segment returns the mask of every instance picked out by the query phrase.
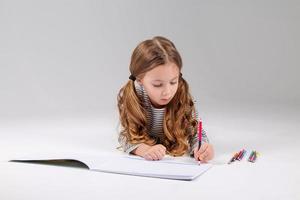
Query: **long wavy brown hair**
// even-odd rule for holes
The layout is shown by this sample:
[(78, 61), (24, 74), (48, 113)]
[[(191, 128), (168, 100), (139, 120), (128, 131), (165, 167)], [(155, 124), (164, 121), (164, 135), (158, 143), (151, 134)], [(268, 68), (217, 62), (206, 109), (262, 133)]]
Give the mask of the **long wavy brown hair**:
[[(189, 150), (189, 143), (196, 132), (197, 128), (197, 121), (195, 117), (195, 108), (193, 100), (189, 90), (188, 83), (180, 75), (177, 92), (173, 98), (166, 106), (163, 124), (163, 127), (165, 138), (161, 143), (166, 147), (168, 154), (175, 156), (181, 156)], [(120, 90), (118, 96), (118, 107), (121, 126), (120, 136), (124, 136), (129, 143), (133, 144), (144, 143), (150, 145), (154, 145), (156, 141), (148, 135), (147, 124), (147, 111), (144, 107), (142, 99), (137, 95), (133, 81), (129, 80)], [(174, 44), (169, 40), (163, 37), (157, 36), (152, 39), (146, 40), (140, 43), (134, 50), (131, 57), (130, 70), (131, 75), (132, 75), (138, 79), (142, 79), (145, 73), (160, 65), (163, 65), (170, 62), (176, 64), (181, 72), (182, 66), (182, 59)]]

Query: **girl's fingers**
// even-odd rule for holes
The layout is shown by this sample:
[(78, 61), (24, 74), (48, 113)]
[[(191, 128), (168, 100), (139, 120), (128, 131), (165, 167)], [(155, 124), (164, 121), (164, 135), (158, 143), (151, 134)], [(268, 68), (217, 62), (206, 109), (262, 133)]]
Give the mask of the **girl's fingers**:
[(162, 154), (161, 149), (153, 149), (152, 154), (154, 156), (151, 156), (155, 159), (153, 160), (158, 160), (162, 159), (163, 155), (163, 152)]
[(147, 160), (159, 160), (163, 158), (166, 153), (166, 148), (162, 145), (156, 145), (149, 149), (147, 153), (145, 154), (144, 158)]
[(164, 148), (160, 148), (157, 150), (161, 153), (160, 154), (164, 155), (166, 151)]
[(161, 159), (165, 156), (166, 152), (166, 148), (162, 145), (157, 146), (159, 147), (156, 152), (156, 154), (159, 158), (160, 159)]
[(197, 147), (194, 151), (194, 157), (198, 162), (200, 159), (200, 154), (201, 156), (200, 151), (200, 149), (199, 151)]
[(153, 159), (150, 154), (147, 154), (143, 157), (147, 160), (153, 160)]
[(155, 155), (156, 159), (154, 160), (160, 160), (162, 157), (161, 153), (158, 151), (156, 151), (152, 153), (156, 154)]
[(203, 154), (207, 149), (208, 148), (208, 144), (207, 143), (203, 143), (200, 148), (199, 150), (197, 147), (194, 149), (194, 158), (197, 160), (202, 160)]
[(206, 151), (203, 152), (200, 156), (200, 160), (207, 161), (212, 159), (213, 155), (213, 150), (211, 146), (209, 144), (208, 147), (206, 150)]
[(161, 158), (165, 156), (165, 151), (160, 150), (159, 153), (160, 151)]
[(199, 156), (200, 160), (206, 160), (207, 157), (209, 153), (210, 152), (206, 151)]
[(145, 158), (148, 160), (156, 160), (156, 155), (152, 152), (154, 151), (149, 151), (145, 154)]
[(200, 148), (199, 152), (200, 154), (204, 153), (207, 149), (209, 145), (207, 143), (203, 143)]
[(153, 159), (154, 160), (158, 160), (159, 158), (159, 156), (154, 150), (151, 154), (151, 155)]

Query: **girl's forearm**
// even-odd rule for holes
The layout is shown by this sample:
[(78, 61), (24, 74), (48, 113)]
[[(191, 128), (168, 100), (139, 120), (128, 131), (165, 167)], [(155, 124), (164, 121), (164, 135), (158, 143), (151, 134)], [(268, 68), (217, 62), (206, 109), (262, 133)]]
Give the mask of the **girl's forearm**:
[(151, 146), (150, 146), (146, 144), (142, 143), (143, 144), (140, 144), (137, 148), (132, 151), (133, 154), (143, 157), (143, 156), (145, 153)]

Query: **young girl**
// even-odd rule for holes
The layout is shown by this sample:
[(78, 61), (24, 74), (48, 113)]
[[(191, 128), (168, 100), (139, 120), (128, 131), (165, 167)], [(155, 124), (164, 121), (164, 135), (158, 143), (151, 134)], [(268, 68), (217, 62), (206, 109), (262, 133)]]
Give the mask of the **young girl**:
[(200, 149), (198, 149), (198, 135), (197, 130), (198, 122), (198, 118), (194, 102), (190, 93), (188, 84), (183, 77), (181, 72), (182, 66), (182, 60), (174, 44), (169, 40), (163, 37), (154, 37), (153, 39), (145, 40), (138, 45), (133, 52), (130, 65), (130, 74), (129, 80), (126, 85), (122, 87), (118, 95), (118, 106), (122, 128), (119, 137), (119, 141), (124, 151), (130, 153), (143, 157), (148, 160), (160, 160), (167, 154), (174, 156), (180, 156), (188, 153), (196, 159), (205, 162), (212, 159), (214, 154), (212, 145), (208, 143), (206, 132), (202, 129), (202, 144)]

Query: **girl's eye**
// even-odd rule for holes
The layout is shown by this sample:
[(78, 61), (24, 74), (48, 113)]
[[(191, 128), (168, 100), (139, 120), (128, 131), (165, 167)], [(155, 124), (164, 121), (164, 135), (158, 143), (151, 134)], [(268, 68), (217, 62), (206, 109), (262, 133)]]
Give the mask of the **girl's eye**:
[[(162, 84), (156, 85), (153, 84), (154, 87), (162, 87)], [(173, 85), (177, 84), (177, 82), (170, 82), (171, 85)]]

